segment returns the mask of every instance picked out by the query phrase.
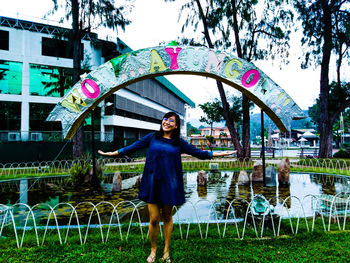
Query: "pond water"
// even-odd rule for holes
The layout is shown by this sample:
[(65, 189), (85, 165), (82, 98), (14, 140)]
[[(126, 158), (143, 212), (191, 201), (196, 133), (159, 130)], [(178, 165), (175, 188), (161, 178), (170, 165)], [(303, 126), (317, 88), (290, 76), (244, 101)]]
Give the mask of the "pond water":
[[(206, 187), (197, 187), (197, 172), (188, 172), (184, 174), (186, 203), (174, 210), (174, 222), (205, 222), (217, 219), (221, 220), (226, 218), (226, 214), (229, 210), (232, 220), (234, 212), (236, 219), (244, 218), (247, 207), (254, 195), (262, 195), (269, 201), (274, 212), (284, 217), (289, 216), (302, 216), (301, 204), (298, 199), (302, 201), (302, 205), (306, 216), (312, 216), (315, 208), (310, 195), (319, 195), (330, 196), (350, 192), (350, 182), (347, 177), (328, 175), (295, 173), (290, 175), (290, 184), (286, 186), (278, 185), (274, 187), (264, 187), (262, 183), (253, 182), (247, 185), (238, 185), (238, 172), (224, 171), (217, 173), (208, 174), (208, 183)], [(123, 180), (122, 192), (112, 193), (112, 181), (113, 175), (105, 175), (101, 189), (97, 190), (83, 188), (79, 189), (73, 189), (67, 185), (65, 177), (55, 177), (35, 179), (12, 180), (0, 182), (0, 203), (8, 206), (18, 203), (24, 203), (32, 207), (37, 204), (42, 203), (48, 204), (52, 207), (60, 203), (68, 203), (77, 207), (79, 218), (81, 224), (87, 221), (92, 209), (90, 202), (94, 204), (105, 201), (114, 204), (127, 200), (139, 205), (138, 209), (142, 222), (148, 222), (148, 216), (146, 204), (137, 199), (138, 188), (134, 185), (139, 174), (129, 173), (122, 174)], [(72, 210), (66, 205), (59, 205), (54, 209), (62, 223), (66, 223)], [(133, 206), (129, 203), (124, 203), (119, 209), (121, 220), (129, 221)], [(113, 209), (107, 204), (102, 204), (98, 208), (103, 222), (108, 222)], [(41, 205), (36, 208), (35, 213), (42, 213), (47, 207)], [(25, 210), (24, 206), (19, 206), (14, 209)], [(234, 209), (229, 209), (231, 201)], [(98, 222), (94, 216), (93, 222)]]

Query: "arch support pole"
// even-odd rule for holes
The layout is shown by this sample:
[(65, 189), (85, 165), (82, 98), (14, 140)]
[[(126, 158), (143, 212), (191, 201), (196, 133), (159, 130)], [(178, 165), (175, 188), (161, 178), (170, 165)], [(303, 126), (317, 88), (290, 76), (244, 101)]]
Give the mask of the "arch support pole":
[(266, 186), (266, 178), (265, 161), (265, 150), (264, 133), (264, 112), (262, 108), (261, 110), (261, 143), (261, 152), (263, 175), (263, 185)]

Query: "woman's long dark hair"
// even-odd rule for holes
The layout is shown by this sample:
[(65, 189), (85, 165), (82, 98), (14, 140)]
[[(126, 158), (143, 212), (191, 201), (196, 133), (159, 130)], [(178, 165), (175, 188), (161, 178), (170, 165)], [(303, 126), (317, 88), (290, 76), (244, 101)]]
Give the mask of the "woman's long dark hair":
[[(174, 129), (171, 135), (171, 138), (175, 139), (174, 142), (174, 144), (179, 144), (180, 140), (180, 119), (179, 115), (174, 112), (168, 112), (163, 116), (162, 120), (165, 118), (169, 118), (174, 116), (175, 118), (177, 128)], [(164, 134), (164, 132), (161, 124), (160, 130), (155, 133), (155, 137), (158, 139), (162, 138)]]

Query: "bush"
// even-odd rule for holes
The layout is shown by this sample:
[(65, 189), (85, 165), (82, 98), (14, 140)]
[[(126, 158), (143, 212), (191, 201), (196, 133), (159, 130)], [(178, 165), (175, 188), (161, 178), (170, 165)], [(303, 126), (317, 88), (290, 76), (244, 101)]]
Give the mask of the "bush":
[(93, 177), (93, 170), (92, 166), (89, 162), (85, 161), (75, 163), (74, 164), (70, 170), (70, 172), (71, 176), (70, 181), (74, 186), (83, 185), (91, 185), (89, 186), (99, 185), (102, 180), (102, 170), (97, 163), (95, 168), (96, 178)]
[(210, 143), (214, 143), (215, 141), (215, 140), (214, 136), (210, 135), (206, 135), (205, 137), (208, 141)]
[(332, 156), (335, 158), (350, 158), (350, 151), (347, 151), (341, 148), (341, 149)]
[(85, 176), (88, 174), (91, 168), (91, 165), (87, 163), (84, 162), (82, 166), (80, 163), (74, 163), (74, 164), (70, 170), (71, 177), (71, 181), (73, 185), (81, 185), (84, 181)]

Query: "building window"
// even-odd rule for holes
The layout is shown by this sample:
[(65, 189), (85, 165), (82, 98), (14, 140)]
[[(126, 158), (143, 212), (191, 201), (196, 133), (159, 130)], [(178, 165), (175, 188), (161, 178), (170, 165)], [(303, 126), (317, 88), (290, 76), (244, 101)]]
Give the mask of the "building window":
[(22, 63), (18, 62), (15, 62), (0, 60), (0, 94), (9, 94), (20, 95), (22, 91)]
[(207, 136), (205, 135), (209, 135), (209, 130), (202, 130), (202, 135)]
[[(49, 38), (42, 37), (42, 55), (44, 56), (48, 56), (66, 58), (73, 59), (73, 45), (71, 42), (64, 40)], [(83, 60), (84, 56), (84, 46), (85, 45), (81, 44), (81, 60)]]
[(0, 130), (9, 130), (11, 131), (16, 130), (20, 130), (21, 120), (21, 103), (19, 102), (10, 102), (0, 101)]
[[(100, 131), (101, 125), (101, 109), (100, 107), (96, 107), (94, 110), (94, 130), (96, 131)], [(92, 125), (91, 116), (91, 112), (85, 119), (83, 123), (84, 123), (84, 131), (91, 131)]]
[(9, 50), (9, 31), (0, 30), (0, 49), (3, 50)]
[(51, 112), (55, 105), (53, 104), (29, 103), (29, 117), (30, 115), (29, 123), (29, 127), (30, 131), (59, 131), (63, 128), (61, 128), (61, 123), (59, 122), (47, 122), (45, 121), (49, 114)]
[(157, 119), (142, 115), (136, 113), (123, 110), (119, 109), (115, 109), (114, 113), (119, 116), (129, 118), (143, 121), (148, 122), (154, 123), (157, 124), (161, 124), (162, 121), (158, 119)]
[(73, 70), (69, 68), (63, 68), (43, 65), (31, 64), (30, 65), (29, 73), (30, 77), (30, 86), (29, 90), (31, 95), (61, 97), (73, 86), (72, 77)]

